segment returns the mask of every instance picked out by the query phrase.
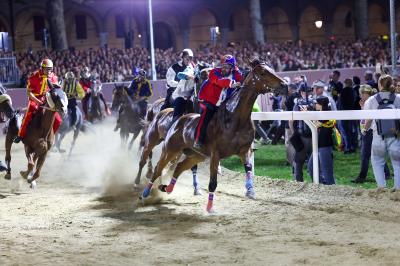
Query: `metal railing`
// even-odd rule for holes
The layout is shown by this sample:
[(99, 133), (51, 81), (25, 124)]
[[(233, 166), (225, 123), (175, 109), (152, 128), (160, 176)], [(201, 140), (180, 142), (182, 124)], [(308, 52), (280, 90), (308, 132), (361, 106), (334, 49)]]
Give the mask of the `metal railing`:
[(17, 84), (19, 79), (18, 70), (15, 57), (2, 57), (4, 58), (0, 58), (0, 82), (4, 85), (10, 85)]

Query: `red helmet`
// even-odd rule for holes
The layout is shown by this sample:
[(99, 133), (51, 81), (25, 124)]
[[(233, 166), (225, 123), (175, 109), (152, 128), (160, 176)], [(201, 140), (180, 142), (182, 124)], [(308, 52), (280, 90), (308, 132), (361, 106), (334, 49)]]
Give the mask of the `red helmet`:
[(43, 60), (42, 60), (41, 64), (41, 68), (53, 68), (53, 62), (49, 59), (48, 58)]

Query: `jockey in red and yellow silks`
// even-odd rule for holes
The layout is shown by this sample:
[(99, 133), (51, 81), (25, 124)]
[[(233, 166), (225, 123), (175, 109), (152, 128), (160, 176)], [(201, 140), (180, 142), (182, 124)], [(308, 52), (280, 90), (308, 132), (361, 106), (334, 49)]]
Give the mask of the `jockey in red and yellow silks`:
[[(27, 109), (19, 131), (18, 137), (13, 141), (17, 143), (26, 136), (26, 129), (34, 114), (38, 111), (40, 106), (44, 104), (46, 100), (46, 94), (50, 89), (48, 85), (48, 81), (52, 83), (57, 83), (58, 79), (56, 75), (52, 72), (53, 66), (53, 62), (49, 59), (44, 59), (41, 63), (41, 69), (36, 71), (29, 77), (27, 87), (27, 92), (29, 101)], [(61, 124), (62, 120), (61, 116), (57, 113), (55, 113), (55, 118), (53, 126), (53, 131), (56, 132)]]

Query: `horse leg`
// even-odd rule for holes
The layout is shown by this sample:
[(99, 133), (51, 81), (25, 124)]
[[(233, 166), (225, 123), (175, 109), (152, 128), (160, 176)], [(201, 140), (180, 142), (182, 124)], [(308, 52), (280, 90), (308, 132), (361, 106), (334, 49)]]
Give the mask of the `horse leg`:
[(150, 179), (153, 174), (152, 156), (153, 155), (152, 151), (149, 153), (147, 165), (147, 169), (146, 178), (149, 179)]
[(155, 168), (152, 178), (149, 182), (147, 186), (145, 188), (141, 196), (142, 199), (146, 198), (150, 195), (151, 189), (155, 180), (161, 176), (162, 172), (162, 171), (169, 162), (175, 158), (180, 151), (171, 151), (173, 150), (168, 151), (166, 147), (163, 147), (163, 150), (159, 160)]
[(151, 178), (147, 175), (152, 172), (151, 160), (152, 154), (152, 150), (158, 143), (155, 144), (151, 142), (150, 143), (146, 144), (143, 149), (139, 163), (139, 168), (135, 181), (135, 185), (137, 185), (141, 182), (140, 181), (142, 170), (143, 168), (146, 163), (148, 157), (150, 159), (148, 164), (150, 164), (150, 170), (148, 167), (148, 173), (147, 171), (146, 177)]
[(214, 211), (213, 207), (214, 193), (217, 187), (217, 180), (218, 170), (219, 156), (217, 153), (213, 152), (211, 155), (210, 162), (210, 178), (208, 190), (209, 190), (208, 202), (207, 207), (206, 209), (208, 213), (213, 213)]
[(204, 157), (203, 157), (199, 155), (195, 155), (187, 156), (186, 154), (184, 159), (178, 163), (175, 169), (169, 185), (168, 186), (164, 185), (159, 185), (159, 189), (164, 192), (170, 193), (173, 191), (176, 181), (183, 171), (187, 170), (194, 166), (196, 166), (198, 162), (204, 161)]
[(197, 195), (202, 195), (202, 194), (199, 188), (198, 187), (198, 178), (197, 174), (198, 166), (197, 164), (195, 165), (191, 168), (193, 180), (194, 193), (195, 197)]
[(74, 131), (73, 139), (71, 145), (68, 156), (71, 156), (72, 151), (75, 145), (77, 137), (78, 137), (80, 130), (79, 126), (78, 128), (77, 126), (76, 129)]
[(56, 141), (56, 146), (55, 144), (57, 150), (61, 153), (64, 153), (65, 151), (66, 150), (61, 149), (61, 144), (66, 135), (66, 133), (60, 133), (56, 135), (60, 135), (58, 137), (58, 144)]
[(128, 149), (129, 150), (131, 150), (134, 142), (139, 134), (139, 132), (135, 132), (134, 134), (133, 132), (133, 135), (129, 144)]
[(32, 172), (34, 168), (34, 164), (35, 165), (32, 153), (29, 151), (27, 147), (25, 147), (25, 151), (28, 162), (27, 170), (25, 171), (20, 171), (21, 176), (25, 179), (28, 179), (28, 177)]
[(250, 161), (252, 150), (251, 152), (251, 148), (249, 151), (242, 155), (240, 155), (240, 158), (244, 166), (246, 175), (245, 188), (246, 186), (246, 192), (245, 196), (250, 199), (255, 199), (255, 193), (253, 185), (253, 177), (252, 166), (251, 159)]
[(11, 178), (11, 166), (10, 168), (11, 160), (11, 148), (13, 143), (13, 139), (7, 135), (5, 141), (6, 154), (5, 158), (5, 162), (7, 166), (7, 172), (4, 178), (8, 180), (12, 179)]
[(47, 153), (47, 151), (38, 156), (34, 156), (38, 158), (37, 159), (36, 168), (34, 173), (31, 179), (28, 179), (28, 183), (32, 184), (31, 185), (31, 188), (35, 188), (36, 184), (36, 182), (35, 180), (40, 176), (41, 170), (45, 161)]

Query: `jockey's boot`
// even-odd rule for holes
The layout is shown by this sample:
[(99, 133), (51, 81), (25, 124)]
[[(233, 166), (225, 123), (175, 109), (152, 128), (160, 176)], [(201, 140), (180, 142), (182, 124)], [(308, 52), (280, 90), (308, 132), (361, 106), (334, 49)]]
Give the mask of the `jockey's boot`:
[(193, 147), (198, 150), (201, 150), (203, 148), (203, 144), (200, 142), (195, 142)]
[(18, 143), (23, 139), (19, 136), (18, 136), (14, 138), (13, 142), (16, 143)]

